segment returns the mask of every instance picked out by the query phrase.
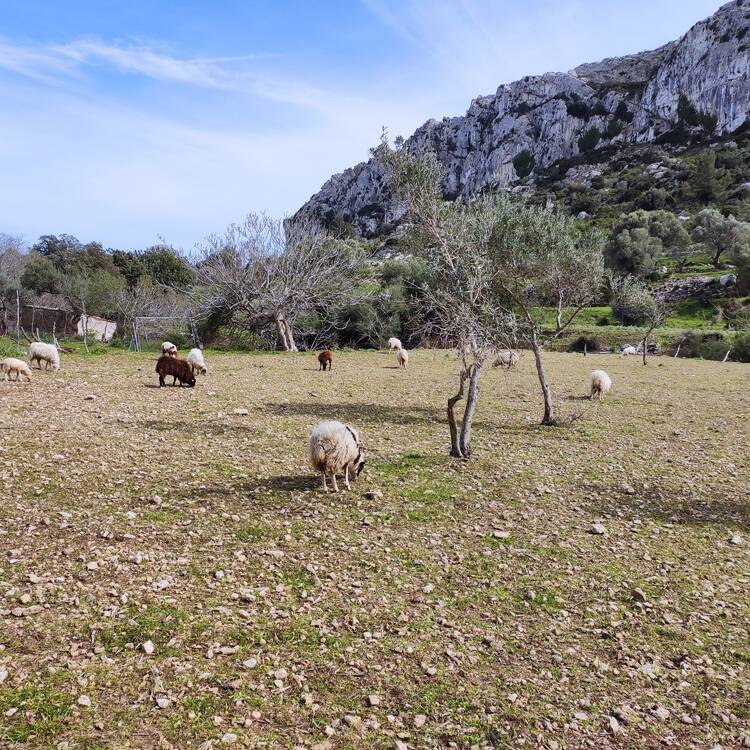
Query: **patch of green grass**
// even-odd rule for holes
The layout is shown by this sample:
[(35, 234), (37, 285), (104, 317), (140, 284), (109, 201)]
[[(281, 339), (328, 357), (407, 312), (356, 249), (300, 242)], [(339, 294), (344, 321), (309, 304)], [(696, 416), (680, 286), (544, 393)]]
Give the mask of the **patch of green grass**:
[[(4, 716), (0, 724), (0, 739), (7, 740), (12, 744), (26, 742), (32, 737), (38, 742), (48, 743), (53, 741), (65, 731), (68, 717), (72, 709), (73, 697), (59, 688), (60, 673), (55, 678), (37, 685), (15, 689), (11, 688), (0, 689), (0, 715)], [(16, 713), (9, 717), (4, 715), (13, 708), (17, 709)]]
[(183, 515), (180, 511), (168, 509), (157, 509), (159, 510), (147, 511), (140, 515), (139, 521), (145, 524), (166, 525), (174, 523), (183, 517)]
[(144, 610), (140, 610), (133, 605), (128, 607), (125, 614), (125, 621), (121, 624), (100, 630), (98, 636), (100, 643), (107, 648), (120, 649), (129, 644), (138, 645), (150, 639), (157, 648), (156, 654), (164, 654), (166, 645), (178, 632), (180, 627), (187, 617), (184, 611), (175, 606), (167, 604), (150, 604)]
[(294, 591), (298, 595), (305, 591), (311, 591), (314, 587), (314, 579), (308, 572), (298, 569), (299, 570), (288, 571), (282, 575), (282, 579), (283, 583)]
[(235, 533), (239, 540), (246, 543), (254, 543), (269, 538), (269, 529), (267, 526), (248, 524), (243, 524), (242, 526), (238, 527)]

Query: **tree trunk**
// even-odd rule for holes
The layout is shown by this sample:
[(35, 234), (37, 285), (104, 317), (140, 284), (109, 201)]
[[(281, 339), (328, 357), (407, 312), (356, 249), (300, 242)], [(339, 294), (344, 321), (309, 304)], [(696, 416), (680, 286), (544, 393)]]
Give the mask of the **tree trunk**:
[(533, 333), (531, 342), (534, 354), (537, 372), (543, 395), (544, 403), (544, 416), (542, 422), (543, 425), (554, 425), (554, 409), (552, 395), (550, 387), (546, 377), (542, 356), (542, 350), (535, 333)]
[(278, 344), (279, 349), (286, 352), (294, 352), (298, 351), (294, 338), (292, 328), (286, 319), (281, 315), (274, 316), (274, 322), (277, 328)]
[(556, 308), (556, 326), (555, 337), (557, 337), (561, 331), (562, 327), (562, 297), (559, 297)]
[(451, 449), (450, 456), (458, 458), (464, 458), (459, 442), (458, 428), (454, 410), (455, 406), (464, 396), (464, 389), (467, 376), (467, 370), (463, 369), (460, 374), (460, 383), (458, 392), (447, 401), (447, 414), (451, 439)]
[(465, 410), (461, 428), (460, 441), (459, 445), (461, 453), (464, 458), (468, 458), (471, 454), (471, 444), (472, 422), (479, 389), (479, 380), (482, 364), (481, 362), (476, 362), (472, 365), (469, 380), (469, 388)]

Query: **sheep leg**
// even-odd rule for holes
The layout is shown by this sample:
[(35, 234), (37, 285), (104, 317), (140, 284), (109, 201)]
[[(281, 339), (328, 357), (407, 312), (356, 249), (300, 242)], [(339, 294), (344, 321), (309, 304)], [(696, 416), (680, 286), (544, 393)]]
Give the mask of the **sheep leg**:
[(345, 476), (344, 474), (346, 489), (351, 491), (351, 487), (349, 479), (349, 466), (347, 465), (345, 469)]
[(323, 471), (322, 473), (321, 471), (322, 477), (323, 491), (327, 494), (328, 490), (325, 471)]
[(173, 384), (171, 385), (175, 386), (177, 381), (177, 375), (173, 376)]
[(160, 373), (159, 378), (159, 387), (164, 387), (165, 385), (165, 380), (164, 378)]
[(336, 475), (334, 472), (332, 475), (332, 480), (333, 484), (334, 492), (338, 493), (338, 487), (337, 482)]

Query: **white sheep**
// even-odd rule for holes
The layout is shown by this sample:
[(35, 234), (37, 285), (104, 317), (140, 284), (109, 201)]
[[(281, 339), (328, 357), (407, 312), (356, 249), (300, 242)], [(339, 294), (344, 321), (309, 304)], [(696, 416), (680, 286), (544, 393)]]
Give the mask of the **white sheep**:
[(629, 345), (625, 345), (621, 351), (620, 358), (627, 356), (636, 355), (638, 354), (638, 350), (635, 346)]
[(402, 348), (402, 343), (398, 338), (392, 337), (388, 341), (388, 348), (391, 352)]
[(592, 401), (595, 397), (601, 402), (611, 388), (612, 382), (610, 378), (606, 372), (602, 370), (596, 370), (591, 373), (590, 382), (590, 397)]
[(508, 349), (508, 350), (499, 350), (497, 357), (493, 363), (493, 368), (502, 367), (500, 368), (506, 367), (510, 369), (517, 364), (519, 357), (517, 352)]
[(198, 372), (203, 375), (207, 375), (207, 367), (204, 360), (202, 352), (200, 348), (192, 348), (187, 356), (187, 362), (190, 364), (193, 374)]
[(32, 342), (28, 350), (29, 364), (33, 366), (35, 360), (40, 370), (41, 368), (41, 362), (45, 360), (45, 369), (49, 369), (51, 365), (52, 372), (60, 370), (60, 359), (58, 350), (55, 345), (42, 342)]
[(175, 357), (177, 356), (177, 346), (169, 341), (164, 341), (161, 346), (162, 354)]
[(14, 373), (17, 375), (13, 380), (18, 381), (21, 375), (24, 375), (29, 382), (31, 379), (31, 371), (27, 363), (22, 360), (14, 358), (5, 358), (0, 363), (0, 370), (3, 374), (3, 380), (11, 380), (10, 375)]
[(402, 368), (406, 369), (408, 367), (409, 357), (408, 351), (400, 347), (395, 352), (398, 365)]
[(322, 421), (310, 432), (309, 445), (310, 460), (313, 467), (322, 474), (323, 492), (328, 492), (326, 477), (331, 475), (334, 491), (338, 492), (336, 474), (343, 474), (347, 490), (351, 488), (350, 479), (355, 479), (363, 470), (365, 462), (358, 432), (352, 426), (336, 421)]

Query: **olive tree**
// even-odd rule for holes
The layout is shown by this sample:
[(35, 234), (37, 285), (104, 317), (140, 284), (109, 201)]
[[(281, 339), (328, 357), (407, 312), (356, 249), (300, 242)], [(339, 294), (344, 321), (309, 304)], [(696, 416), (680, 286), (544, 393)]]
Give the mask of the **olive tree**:
[[(384, 141), (374, 154), (383, 167), (393, 194), (402, 203), (409, 226), (407, 246), (426, 260), (429, 271), (430, 285), (423, 288), (424, 305), (430, 312), (424, 324), (430, 333), (454, 344), (460, 357), (459, 384), (457, 392), (448, 399), (446, 408), (451, 442), (451, 456), (468, 459), (472, 451), (472, 422), (479, 394), (479, 383), (483, 367), (494, 350), (508, 346), (514, 337), (515, 323), (512, 313), (505, 308), (504, 295), (493, 260), (493, 231), (495, 219), (496, 199), (488, 196), (468, 203), (458, 201), (453, 203), (443, 200), (440, 185), (443, 171), (434, 154), (415, 156), (398, 140), (394, 150)], [(455, 414), (457, 403), (466, 398), (460, 426)]]
[[(375, 153), (385, 167), (394, 194), (403, 202), (417, 249), (427, 256), (440, 283), (432, 293), (432, 314), (438, 326), (451, 333), (463, 360), (458, 394), (448, 403), (448, 416), (451, 426), (453, 455), (466, 457), (471, 445), (462, 440), (470, 431), (481, 369), (489, 353), (521, 335), (532, 347), (544, 402), (543, 424), (556, 424), (551, 389), (544, 369), (543, 350), (545, 338), (543, 305), (555, 304), (558, 334), (570, 325), (581, 309), (599, 295), (603, 270), (602, 242), (597, 233), (579, 228), (575, 221), (549, 209), (533, 207), (512, 200), (506, 194), (484, 195), (470, 201), (445, 202), (440, 191), (441, 168), (434, 155), (415, 156), (400, 142), (393, 151), (385, 142)], [(459, 441), (454, 440), (452, 408), (462, 396), (466, 380), (470, 385)]]
[(356, 242), (333, 238), (317, 226), (308, 222), (285, 223), (263, 214), (250, 213), (242, 224), (231, 225), (223, 235), (210, 237), (202, 250), (202, 256), (196, 264), (196, 286), (194, 294), (198, 299), (200, 313), (203, 318), (218, 317), (227, 322), (235, 322), (253, 329), (273, 326), (277, 336), (278, 346), (282, 351), (297, 351), (294, 330), (295, 322), (307, 311), (314, 310), (323, 314), (351, 300), (355, 290), (356, 275), (361, 265), (361, 250)]
[(611, 277), (610, 282), (612, 293), (612, 305), (615, 315), (627, 324), (636, 324), (644, 327), (645, 331), (642, 340), (642, 348), (643, 364), (647, 365), (647, 354), (648, 340), (654, 330), (663, 324), (666, 317), (666, 308), (652, 293), (644, 283), (630, 275), (626, 277)]
[(725, 217), (717, 209), (707, 208), (699, 212), (695, 218), (695, 224), (692, 235), (694, 240), (702, 245), (711, 256), (712, 262), (715, 268), (721, 268), (721, 255), (726, 252), (731, 258), (750, 248), (750, 224), (736, 220), (732, 215)]

